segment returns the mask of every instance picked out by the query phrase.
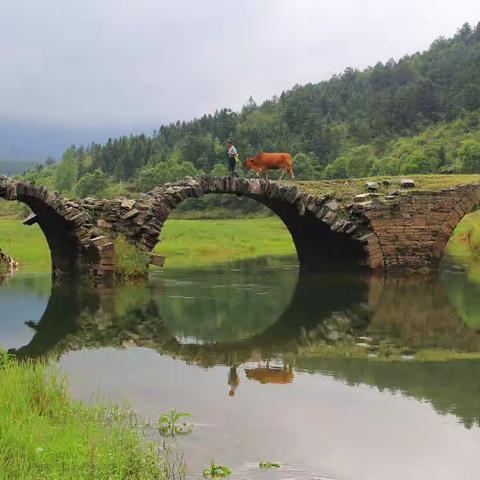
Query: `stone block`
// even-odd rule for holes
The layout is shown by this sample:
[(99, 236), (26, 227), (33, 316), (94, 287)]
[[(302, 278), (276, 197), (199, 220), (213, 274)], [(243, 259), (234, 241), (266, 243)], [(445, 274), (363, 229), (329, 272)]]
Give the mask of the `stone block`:
[(379, 188), (379, 184), (376, 182), (372, 182), (370, 181), (365, 183), (365, 188), (370, 192), (374, 192), (378, 190)]
[(405, 179), (401, 179), (400, 184), (401, 187), (404, 188), (411, 188), (415, 187), (415, 182), (411, 179), (407, 178)]
[(355, 196), (354, 199), (355, 202), (365, 202), (366, 200), (370, 200), (370, 199), (379, 197), (379, 194), (377, 193), (363, 193), (365, 194), (360, 194)]
[(96, 223), (96, 224), (99, 228), (110, 229), (112, 228), (112, 223), (103, 219), (98, 219)]
[(121, 207), (126, 209), (131, 210), (135, 205), (136, 201), (135, 199), (131, 199), (129, 200), (125, 200), (121, 203)]
[(135, 209), (131, 209), (121, 217), (124, 221), (125, 220), (131, 219), (135, 217), (140, 213), (139, 210)]
[(165, 260), (165, 256), (164, 256), (157, 254), (151, 254), (150, 259), (150, 264), (155, 265), (163, 268)]

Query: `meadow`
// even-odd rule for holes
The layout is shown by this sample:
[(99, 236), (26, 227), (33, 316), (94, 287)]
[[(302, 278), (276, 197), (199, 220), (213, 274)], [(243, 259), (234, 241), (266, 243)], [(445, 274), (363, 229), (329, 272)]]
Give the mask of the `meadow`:
[[(278, 217), (264, 217), (254, 219), (204, 220), (169, 220), (165, 225), (161, 235), (161, 242), (156, 246), (155, 251), (166, 256), (165, 268), (177, 268), (197, 266), (205, 266), (270, 255), (275, 256), (295, 255), (295, 248), (289, 232)], [(21, 272), (44, 272), (50, 270), (50, 259), (48, 245), (38, 225), (28, 227), (23, 225), (19, 219), (0, 219), (0, 248), (6, 251), (19, 262)]]

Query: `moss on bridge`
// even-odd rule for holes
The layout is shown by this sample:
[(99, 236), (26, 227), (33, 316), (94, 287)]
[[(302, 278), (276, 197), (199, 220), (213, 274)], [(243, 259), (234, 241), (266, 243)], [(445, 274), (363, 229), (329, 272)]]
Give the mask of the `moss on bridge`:
[[(429, 190), (433, 191), (456, 186), (463, 184), (472, 184), (476, 183), (480, 184), (480, 175), (476, 174), (451, 174), (449, 175), (408, 175), (389, 177), (391, 176), (381, 176), (356, 179), (347, 179), (316, 181), (298, 181), (294, 182), (299, 188), (308, 193), (316, 195), (321, 195), (329, 192), (334, 194), (341, 201), (347, 203), (353, 200), (353, 196), (366, 192), (365, 182), (377, 182), (379, 186), (378, 194), (388, 194), (396, 190), (400, 189), (400, 180), (407, 178), (414, 180), (415, 184), (415, 188), (403, 189), (407, 191)], [(385, 180), (391, 181), (388, 187), (381, 184)], [(285, 182), (291, 185), (293, 182)]]

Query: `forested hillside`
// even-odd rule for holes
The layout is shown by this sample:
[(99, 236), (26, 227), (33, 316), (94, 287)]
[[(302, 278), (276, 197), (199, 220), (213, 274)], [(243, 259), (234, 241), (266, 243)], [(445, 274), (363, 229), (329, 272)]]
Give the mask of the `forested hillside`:
[(142, 135), (110, 139), (107, 144), (67, 148), (60, 163), (40, 166), (28, 173), (28, 177), (59, 189), (80, 195), (120, 193), (126, 187), (144, 190), (165, 181), (202, 172), (223, 173), (225, 160), (224, 139), (232, 138), (242, 158), (258, 151), (288, 151), (292, 153), (298, 178), (308, 179), (358, 177), (378, 174), (385, 175), (438, 172), (480, 172), (480, 23), (475, 29), (465, 24), (452, 39), (436, 39), (427, 51), (382, 63), (362, 71), (350, 69), (325, 81), (295, 87), (259, 105), (250, 99), (239, 113), (224, 109), (195, 120), (163, 126), (151, 136)]

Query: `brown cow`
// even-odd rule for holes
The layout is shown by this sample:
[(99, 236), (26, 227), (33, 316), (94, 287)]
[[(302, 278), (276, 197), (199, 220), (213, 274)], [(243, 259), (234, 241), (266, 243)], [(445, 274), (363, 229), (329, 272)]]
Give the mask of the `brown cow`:
[(282, 179), (286, 171), (290, 173), (292, 180), (294, 176), (292, 165), (292, 156), (288, 153), (271, 153), (261, 152), (252, 157), (247, 157), (243, 163), (244, 167), (254, 170), (258, 176), (260, 172), (265, 171), (265, 178), (268, 179), (268, 170), (273, 169), (281, 169), (282, 173), (280, 179)]

